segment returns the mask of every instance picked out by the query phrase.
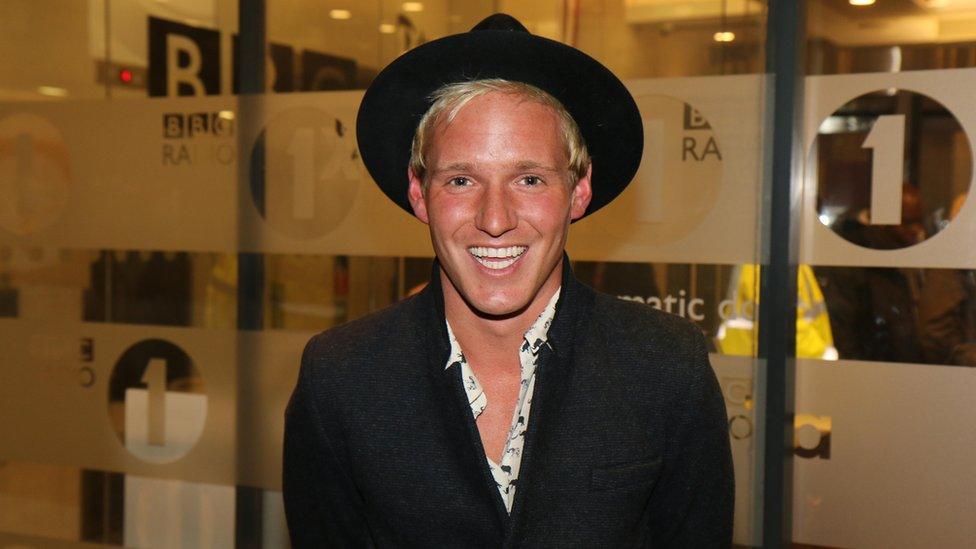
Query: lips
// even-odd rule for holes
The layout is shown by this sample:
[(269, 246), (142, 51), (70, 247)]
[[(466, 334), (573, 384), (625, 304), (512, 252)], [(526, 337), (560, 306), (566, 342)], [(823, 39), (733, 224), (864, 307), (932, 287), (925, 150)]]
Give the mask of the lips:
[(529, 248), (525, 246), (491, 247), (480, 246), (473, 246), (468, 248), (469, 253), (482, 265), (490, 269), (497, 270), (504, 269), (515, 263), (525, 252)]

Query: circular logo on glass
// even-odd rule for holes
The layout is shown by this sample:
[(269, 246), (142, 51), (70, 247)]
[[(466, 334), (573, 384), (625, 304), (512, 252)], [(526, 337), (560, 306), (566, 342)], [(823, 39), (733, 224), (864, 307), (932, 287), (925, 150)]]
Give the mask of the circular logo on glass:
[(970, 188), (973, 172), (971, 142), (957, 118), (937, 100), (924, 94), (908, 90), (891, 88), (861, 95), (840, 107), (821, 123), (810, 152), (808, 165), (817, 184), (816, 208), (820, 222), (847, 241), (866, 248), (885, 250), (905, 248), (920, 243), (944, 230), (960, 210)]
[(601, 221), (614, 236), (631, 239), (637, 237), (641, 243), (660, 244), (672, 242), (685, 236), (698, 226), (714, 206), (720, 190), (723, 170), (723, 151), (709, 122), (703, 114), (692, 105), (676, 98), (660, 95), (639, 95), (634, 98), (642, 115), (645, 148), (640, 167), (633, 181), (618, 198), (601, 213)]
[(273, 118), (259, 134), (250, 157), (250, 189), (252, 198), (259, 213), (275, 229), (293, 238), (308, 239), (323, 236), (335, 228), (349, 212), (364, 175), (353, 129), (337, 118), (317, 109), (301, 107), (284, 111)]
[(202, 378), (188, 354), (174, 343), (160, 339), (147, 339), (135, 343), (124, 352), (114, 366), (109, 383), (109, 414), (114, 430), (125, 448), (135, 456), (146, 461), (158, 463), (172, 462), (186, 455), (196, 444), (203, 432), (207, 414), (207, 399)]

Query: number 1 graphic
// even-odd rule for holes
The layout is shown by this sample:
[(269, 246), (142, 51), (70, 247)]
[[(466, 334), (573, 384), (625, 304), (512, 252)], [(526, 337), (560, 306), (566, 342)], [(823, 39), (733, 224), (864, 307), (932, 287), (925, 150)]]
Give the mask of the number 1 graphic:
[(315, 131), (310, 128), (300, 128), (295, 131), (289, 144), (287, 152), (293, 159), (293, 197), (292, 214), (297, 219), (312, 219), (314, 215), (315, 169), (314, 147), (315, 143)]
[(900, 225), (902, 220), (902, 192), (904, 161), (904, 145), (905, 115), (882, 115), (877, 119), (864, 141), (862, 148), (872, 149), (871, 172), (871, 189), (870, 224), (875, 225)]
[(641, 197), (641, 207), (638, 214), (638, 218), (641, 222), (654, 223), (664, 222), (664, 205), (663, 201), (664, 189), (664, 140), (665, 136), (664, 121), (660, 119), (644, 119), (645, 135), (645, 154), (641, 170), (644, 181), (644, 192)]
[(165, 420), (166, 412), (165, 396), (166, 392), (166, 360), (161, 358), (154, 358), (149, 360), (143, 376), (141, 382), (146, 384), (148, 388), (148, 444), (155, 446), (165, 446), (166, 442)]
[(31, 178), (33, 174), (33, 157), (34, 149), (32, 137), (29, 133), (20, 133), (16, 139), (16, 184), (14, 188), (16, 195), (17, 210), (25, 215), (28, 211), (28, 198), (30, 194), (29, 186)]

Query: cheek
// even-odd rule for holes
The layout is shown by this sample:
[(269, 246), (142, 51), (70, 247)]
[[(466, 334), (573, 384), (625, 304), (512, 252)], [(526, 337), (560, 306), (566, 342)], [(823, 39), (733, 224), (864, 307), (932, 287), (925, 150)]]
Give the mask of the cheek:
[(447, 196), (432, 197), (427, 206), (430, 225), (432, 232), (440, 234), (451, 234), (455, 232), (466, 224), (466, 220), (470, 219), (471, 215), (468, 210), (470, 209), (464, 201), (447, 195)]
[(571, 212), (571, 203), (568, 196), (559, 196), (548, 200), (538, 201), (523, 209), (523, 219), (530, 220), (540, 233), (556, 236), (564, 232), (568, 226)]

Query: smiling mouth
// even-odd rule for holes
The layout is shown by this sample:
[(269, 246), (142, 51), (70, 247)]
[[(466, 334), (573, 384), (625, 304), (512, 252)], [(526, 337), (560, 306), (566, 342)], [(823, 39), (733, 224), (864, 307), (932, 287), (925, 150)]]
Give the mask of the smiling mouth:
[(513, 246), (498, 248), (478, 246), (468, 247), (469, 253), (482, 265), (490, 269), (498, 270), (506, 268), (515, 263), (527, 250), (528, 246)]

